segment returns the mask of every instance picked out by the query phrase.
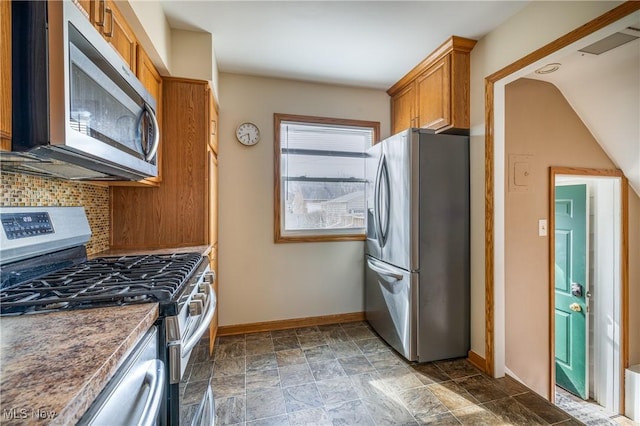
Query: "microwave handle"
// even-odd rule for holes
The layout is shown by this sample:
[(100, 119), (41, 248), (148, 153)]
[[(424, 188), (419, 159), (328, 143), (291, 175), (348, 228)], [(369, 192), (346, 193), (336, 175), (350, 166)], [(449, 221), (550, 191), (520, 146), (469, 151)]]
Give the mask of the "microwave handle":
[(147, 152), (145, 158), (148, 162), (154, 157), (159, 147), (160, 135), (159, 131), (160, 131), (158, 122), (154, 112), (146, 102), (144, 105), (144, 111), (150, 115), (153, 126), (154, 136), (153, 143), (148, 153)]

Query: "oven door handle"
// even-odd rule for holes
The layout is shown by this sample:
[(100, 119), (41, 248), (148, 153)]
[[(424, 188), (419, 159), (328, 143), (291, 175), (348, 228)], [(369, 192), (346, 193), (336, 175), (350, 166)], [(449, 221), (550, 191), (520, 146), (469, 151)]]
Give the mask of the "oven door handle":
[(206, 286), (207, 297), (206, 298), (207, 302), (204, 313), (200, 315), (201, 317), (200, 321), (197, 327), (185, 338), (184, 342), (181, 346), (181, 357), (185, 357), (193, 348), (197, 344), (204, 332), (208, 329), (215, 312), (217, 301), (215, 293), (212, 289), (211, 285)]
[(143, 383), (143, 387), (149, 387), (149, 394), (143, 408), (140, 420), (137, 423), (138, 426), (152, 426), (156, 424), (156, 420), (158, 416), (163, 398), (165, 379), (165, 368), (164, 363), (160, 360), (153, 360), (146, 371)]

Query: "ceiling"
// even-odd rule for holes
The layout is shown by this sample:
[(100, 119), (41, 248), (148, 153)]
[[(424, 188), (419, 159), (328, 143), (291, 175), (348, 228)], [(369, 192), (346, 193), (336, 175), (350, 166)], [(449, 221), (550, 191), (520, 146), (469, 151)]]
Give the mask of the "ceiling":
[(162, 0), (161, 4), (172, 28), (213, 33), (214, 49), (219, 71), (381, 89), (386, 90), (448, 38), (453, 35), (474, 39), (479, 39), (527, 5), (527, 1), (196, 1)]
[[(452, 34), (478, 40), (522, 9), (528, 1), (499, 0), (495, 1), (383, 1), (354, 0), (341, 1), (216, 1), (160, 0), (170, 26), (177, 29), (208, 32), (212, 34), (218, 71), (387, 90)], [(599, 55), (574, 52), (554, 62), (562, 63), (560, 70), (550, 74), (532, 74), (526, 77), (541, 79), (556, 85), (616, 165), (624, 171), (636, 192), (640, 192), (640, 39)], [(631, 16), (631, 27), (640, 28), (640, 11)]]
[[(525, 77), (550, 82), (558, 88), (604, 150), (617, 166), (624, 172), (635, 191), (640, 195), (640, 38), (631, 41), (598, 55), (575, 51), (562, 58), (552, 61), (561, 65), (557, 71), (547, 74), (533, 73)], [(640, 37), (640, 16), (640, 11), (628, 17), (629, 23), (627, 27), (617, 32)]]

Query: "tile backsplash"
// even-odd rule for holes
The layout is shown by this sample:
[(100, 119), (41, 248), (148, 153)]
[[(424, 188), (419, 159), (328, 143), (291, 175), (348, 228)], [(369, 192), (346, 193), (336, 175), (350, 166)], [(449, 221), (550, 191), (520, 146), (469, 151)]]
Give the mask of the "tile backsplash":
[(91, 239), (87, 245), (87, 254), (94, 254), (109, 249), (110, 222), (109, 217), (109, 187), (93, 185), (86, 183), (74, 182), (57, 179), (32, 176), (24, 174), (2, 172), (0, 178), (0, 185), (2, 189), (0, 201), (0, 206), (84, 206), (92, 233)]

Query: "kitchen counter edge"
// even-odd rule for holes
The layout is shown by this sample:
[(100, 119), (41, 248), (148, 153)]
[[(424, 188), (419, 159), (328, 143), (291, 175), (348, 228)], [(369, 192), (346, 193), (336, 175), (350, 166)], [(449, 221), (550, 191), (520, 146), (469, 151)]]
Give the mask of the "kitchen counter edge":
[(90, 406), (140, 339), (154, 323), (158, 316), (158, 305), (154, 303), (19, 316), (5, 316), (0, 318), (0, 391), (2, 396), (0, 404), (0, 424), (43, 424), (58, 425), (75, 424)]
[(142, 248), (134, 249), (109, 249), (104, 251), (89, 255), (89, 258), (116, 256), (145, 255), (158, 254), (175, 254), (195, 252), (200, 253), (204, 256), (207, 256), (212, 250), (212, 245), (200, 245), (198, 246), (176, 247), (146, 249)]

